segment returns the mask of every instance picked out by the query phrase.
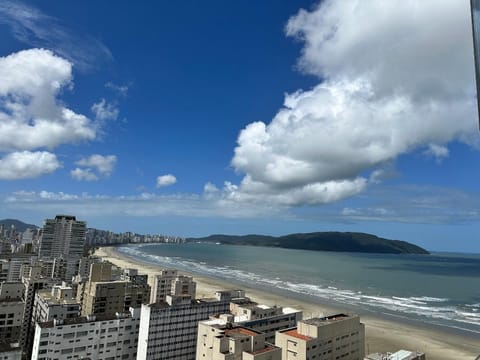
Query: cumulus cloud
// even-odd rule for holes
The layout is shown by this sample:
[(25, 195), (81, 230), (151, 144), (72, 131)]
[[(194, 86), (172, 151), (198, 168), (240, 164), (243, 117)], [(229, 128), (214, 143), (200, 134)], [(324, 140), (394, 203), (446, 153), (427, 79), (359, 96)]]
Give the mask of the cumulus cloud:
[[(438, 158), (449, 154), (445, 144), (455, 140), (478, 147), (476, 132), (472, 46), (468, 4), (452, 1), (440, 3), (434, 0), (417, 1), (351, 0), (340, 1), (326, 0), (310, 11), (301, 10), (287, 22), (286, 33), (304, 43), (298, 68), (319, 78), (319, 84), (308, 91), (301, 90), (286, 95), (283, 107), (269, 123), (259, 122), (251, 123), (240, 133), (232, 162), (233, 167), (245, 176), (240, 185), (227, 188), (228, 196), (240, 200), (262, 199), (282, 204), (295, 205), (329, 203), (360, 193), (366, 188), (368, 175), (400, 156), (427, 146)], [(372, 174), (374, 180), (378, 174)]]
[(157, 188), (168, 186), (175, 184), (177, 181), (176, 177), (174, 175), (170, 174), (165, 174), (167, 175), (162, 175), (157, 177), (157, 182), (156, 184)]
[(42, 12), (37, 8), (19, 1), (0, 0), (0, 24), (6, 24), (11, 28), (13, 36), (18, 40), (30, 46), (47, 48), (53, 50), (58, 54), (75, 64), (78, 69), (86, 71), (90, 70), (96, 67), (100, 64), (111, 60), (112, 56), (111, 52), (103, 43), (89, 35), (76, 32), (73, 31), (63, 24), (57, 19)]
[(19, 150), (30, 150), (41, 147), (53, 148), (61, 144), (72, 143), (94, 139), (96, 135), (95, 125), (85, 116), (77, 113), (61, 104), (57, 100), (58, 93), (62, 88), (71, 86), (72, 76), (72, 63), (44, 49), (32, 49), (18, 52), (5, 57), (0, 57), (0, 121), (0, 151)]
[(116, 103), (109, 103), (104, 99), (103, 98), (98, 102), (93, 104), (91, 108), (92, 112), (95, 114), (95, 118), (98, 120), (115, 120), (117, 119), (119, 114), (119, 110)]
[(114, 155), (106, 155), (106, 156), (95, 154), (87, 158), (83, 158), (76, 162), (77, 165), (85, 167), (96, 168), (100, 174), (109, 176), (112, 172), (114, 168), (118, 158)]
[(114, 155), (106, 155), (106, 156), (95, 154), (88, 157), (79, 160), (74, 163), (79, 166), (70, 172), (70, 175), (75, 179), (81, 181), (94, 181), (99, 180), (99, 176), (105, 177), (109, 177), (113, 171), (117, 161), (117, 157)]
[(93, 173), (91, 169), (87, 168), (88, 169), (76, 168), (73, 170), (71, 170), (70, 174), (73, 179), (80, 181), (96, 181), (99, 179), (98, 176)]
[(25, 151), (21, 152), (13, 152), (8, 154), (2, 158), (0, 158), (0, 179), (5, 180), (13, 180), (37, 177), (46, 174), (51, 173), (60, 167), (61, 165), (56, 156), (49, 152), (34, 152)]

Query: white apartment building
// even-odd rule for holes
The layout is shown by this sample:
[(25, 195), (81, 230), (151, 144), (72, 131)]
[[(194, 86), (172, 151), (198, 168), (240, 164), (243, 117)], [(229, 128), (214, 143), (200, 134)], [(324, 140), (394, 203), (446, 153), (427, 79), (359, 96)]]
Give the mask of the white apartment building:
[(199, 321), (208, 320), (211, 315), (228, 312), (230, 298), (225, 296), (221, 299), (217, 298), (196, 300), (192, 300), (190, 296), (177, 296), (167, 295), (167, 302), (159, 302), (147, 305), (142, 305), (137, 358), (139, 360), (143, 360), (147, 359), (152, 360), (158, 359), (165, 360), (195, 360), (197, 338), (197, 330)]
[(356, 315), (339, 314), (326, 317), (303, 320), (298, 323), (297, 327), (276, 332), (276, 339), (275, 344), (282, 349), (282, 360), (332, 359), (353, 360), (363, 360), (365, 355), (365, 329), (364, 324), (360, 323), (360, 318)]
[(57, 320), (36, 324), (31, 360), (50, 360), (83, 359), (97, 360), (136, 359), (138, 333), (140, 309), (131, 308), (129, 313), (108, 317), (98, 317), (92, 316), (61, 320)]
[(34, 303), (32, 314), (32, 321), (41, 322), (47, 322), (55, 319), (60, 320), (78, 317), (80, 314), (80, 310), (81, 304), (76, 299), (73, 288), (72, 288), (64, 283), (61, 285), (54, 285), (51, 290), (42, 290), (36, 293)]
[(200, 322), (198, 328), (197, 345), (196, 360), (281, 360), (281, 349), (265, 341), (265, 334), (242, 326), (234, 326), (223, 323), (221, 320), (216, 319)]

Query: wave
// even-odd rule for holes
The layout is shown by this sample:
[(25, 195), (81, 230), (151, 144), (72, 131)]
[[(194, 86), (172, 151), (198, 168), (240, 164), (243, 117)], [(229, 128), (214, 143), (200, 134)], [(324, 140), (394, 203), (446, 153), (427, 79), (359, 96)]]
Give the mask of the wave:
[(367, 294), (364, 290), (373, 291), (373, 289), (366, 289), (359, 291), (339, 288), (335, 286), (314, 284), (283, 279), (277, 276), (268, 276), (240, 269), (227, 265), (214, 265), (185, 258), (154, 255), (142, 250), (142, 246), (124, 246), (117, 249), (126, 255), (161, 266), (174, 268), (202, 275), (233, 280), (245, 283), (253, 287), (273, 287), (298, 294), (310, 296), (330, 302), (336, 302), (360, 308), (366, 308), (372, 311), (386, 313), (391, 315), (423, 320), (435, 324), (442, 320), (442, 325), (480, 334), (480, 307), (480, 303), (470, 304), (452, 304), (451, 299), (428, 296), (414, 296), (410, 297), (392, 296), (377, 294)]

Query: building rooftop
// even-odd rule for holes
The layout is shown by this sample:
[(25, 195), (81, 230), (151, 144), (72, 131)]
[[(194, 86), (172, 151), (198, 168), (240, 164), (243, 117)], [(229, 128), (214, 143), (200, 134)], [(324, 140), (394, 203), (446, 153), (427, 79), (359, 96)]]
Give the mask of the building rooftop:
[(302, 320), (302, 322), (309, 325), (320, 326), (324, 326), (333, 323), (356, 317), (356, 316), (349, 315), (341, 313), (342, 314), (338, 314), (324, 317), (318, 317), (305, 320)]
[(40, 291), (39, 290), (38, 295), (42, 298), (50, 305), (62, 305), (62, 304), (66, 305), (70, 305), (79, 304), (79, 302), (74, 298), (67, 298), (59, 299), (57, 298), (53, 295), (52, 294), (50, 290), (46, 290), (44, 291)]
[(280, 332), (286, 335), (297, 338), (302, 340), (306, 340), (307, 341), (312, 339), (313, 338), (299, 333), (298, 334), (297, 328), (293, 328), (293, 329), (280, 330)]
[(44, 322), (37, 323), (42, 328), (51, 328), (57, 326), (75, 325), (78, 324), (91, 323), (95, 322), (108, 321), (128, 318), (132, 316), (131, 313), (116, 313), (118, 314), (107, 316), (98, 315), (94, 316), (85, 316), (72, 318), (68, 318), (60, 320), (55, 320)]
[(255, 336), (261, 334), (260, 332), (250, 329), (243, 327), (234, 327), (230, 329), (228, 329), (228, 328), (224, 330), (226, 336), (233, 337), (240, 335), (243, 336)]

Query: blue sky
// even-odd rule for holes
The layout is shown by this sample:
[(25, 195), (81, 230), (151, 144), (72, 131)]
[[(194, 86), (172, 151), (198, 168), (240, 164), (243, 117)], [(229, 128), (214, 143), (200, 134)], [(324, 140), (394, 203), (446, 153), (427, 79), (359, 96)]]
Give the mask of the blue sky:
[(150, 2), (73, 2), (49, 1), (16, 2), (0, 1), (0, 218), (16, 218), (37, 224), (58, 213), (71, 213), (100, 229), (197, 236), (215, 233), (243, 234), (248, 233), (278, 234), (329, 230), (370, 232), (384, 237), (407, 240), (433, 250), (480, 252), (479, 136), (473, 77), (473, 57), (468, 1), (383, 1), (302, 1), (222, 2), (218, 1)]

